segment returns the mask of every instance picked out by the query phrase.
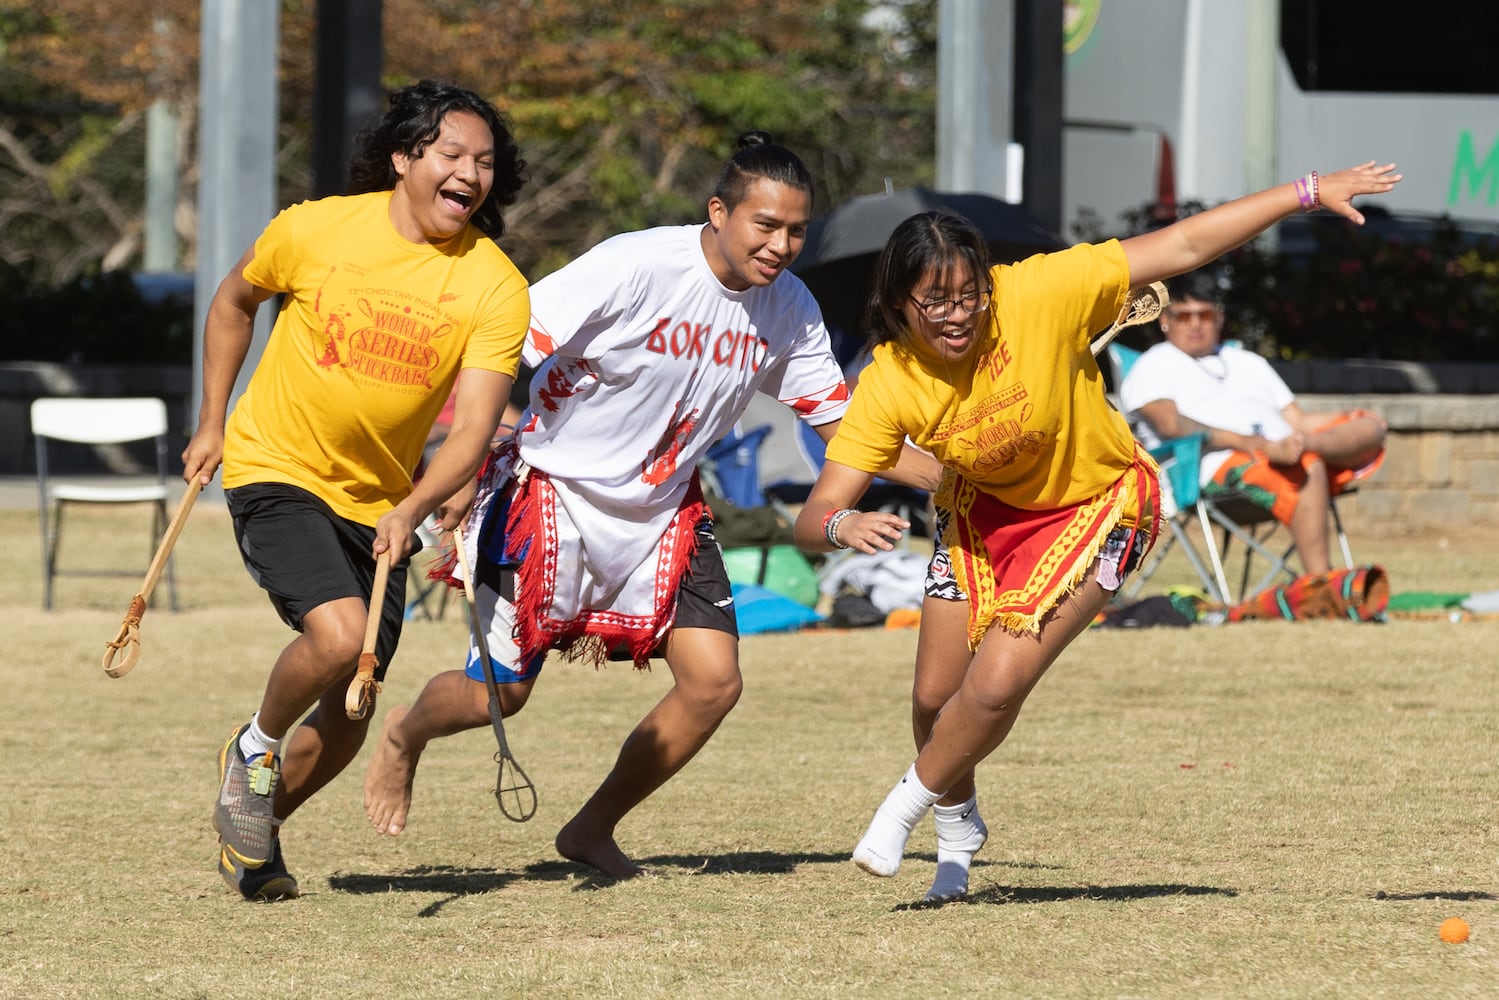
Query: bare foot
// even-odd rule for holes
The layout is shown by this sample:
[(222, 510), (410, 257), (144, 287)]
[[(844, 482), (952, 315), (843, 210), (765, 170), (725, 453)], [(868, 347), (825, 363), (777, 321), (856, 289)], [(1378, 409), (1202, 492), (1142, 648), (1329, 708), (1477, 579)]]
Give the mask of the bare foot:
[(397, 731), (408, 710), (407, 706), (396, 706), (387, 711), (375, 750), (365, 776), (364, 801), (367, 816), (377, 832), (394, 836), (403, 830), (411, 804), (413, 780), (420, 753), (410, 753), (398, 742)]
[(594, 867), (608, 876), (622, 879), (631, 878), (647, 874), (646, 870), (637, 865), (624, 854), (613, 838), (612, 833), (585, 828), (575, 816), (558, 834), (555, 841), (555, 846), (559, 854), (568, 859)]

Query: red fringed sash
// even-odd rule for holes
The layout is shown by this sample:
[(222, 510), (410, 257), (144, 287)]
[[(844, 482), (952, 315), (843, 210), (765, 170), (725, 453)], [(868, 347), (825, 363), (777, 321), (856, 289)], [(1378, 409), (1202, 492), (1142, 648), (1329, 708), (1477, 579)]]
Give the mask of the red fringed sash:
[(650, 656), (673, 625), (678, 587), (697, 545), (696, 525), (708, 510), (695, 477), (657, 548), (652, 601), (650, 609), (585, 608), (569, 619), (556, 618), (553, 609), (559, 580), (582, 571), (579, 566), (560, 566), (558, 555), (559, 528), (557, 495), (548, 475), (533, 468), (515, 487), (506, 528), (506, 554), (518, 562), (516, 594), (517, 640), (523, 662), (539, 652), (557, 648), (571, 659), (583, 659), (602, 665), (611, 649), (628, 648), (636, 667), (646, 667)]
[[(489, 505), (498, 501), (509, 484), (517, 457), (513, 439), (508, 439), (488, 452), (477, 474), (478, 489), (463, 532), (468, 537), (478, 533)], [(456, 549), (448, 545), (441, 557), (435, 560), (426, 573), (427, 578), (459, 591), (464, 589), (464, 583), (457, 577), (458, 559)]]

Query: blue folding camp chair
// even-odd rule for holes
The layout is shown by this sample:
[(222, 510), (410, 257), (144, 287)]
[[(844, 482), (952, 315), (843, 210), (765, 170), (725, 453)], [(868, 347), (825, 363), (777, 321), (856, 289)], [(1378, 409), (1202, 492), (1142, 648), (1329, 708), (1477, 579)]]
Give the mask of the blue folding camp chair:
[(771, 425), (765, 424), (742, 433), (737, 426), (709, 448), (704, 461), (699, 463), (699, 474), (704, 488), (714, 492), (736, 507), (749, 508), (765, 505), (767, 501), (759, 481), (759, 450), (773, 429)]

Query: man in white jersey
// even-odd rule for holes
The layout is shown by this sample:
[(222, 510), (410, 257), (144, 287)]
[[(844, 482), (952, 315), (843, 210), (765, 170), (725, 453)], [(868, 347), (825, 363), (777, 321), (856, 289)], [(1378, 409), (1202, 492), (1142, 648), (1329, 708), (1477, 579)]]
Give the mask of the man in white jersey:
[[(474, 551), (478, 601), (506, 716), (523, 707), (549, 648), (600, 661), (610, 650), (626, 650), (638, 666), (661, 654), (673, 674), (674, 686), (628, 736), (608, 777), (555, 838), (559, 854), (620, 878), (643, 873), (613, 840), (616, 823), (695, 756), (736, 703), (742, 688), (731, 590), (694, 469), (711, 444), (730, 430), (757, 391), (779, 398), (830, 440), (849, 397), (816, 302), (799, 279), (785, 273), (803, 245), (812, 205), (812, 179), (799, 158), (761, 133), (748, 133), (721, 173), (704, 224), (647, 230), (611, 238), (531, 288), (532, 321), (523, 360), (535, 367), (530, 403), (514, 439), (492, 462), (466, 539)], [(434, 676), (411, 709), (391, 709), (366, 777), (365, 808), (377, 831), (394, 835), (405, 827), (418, 757), (431, 739), (488, 723), (488, 694), (476, 646), (465, 669)], [(911, 450), (891, 478), (932, 490), (938, 467), (927, 455)]]

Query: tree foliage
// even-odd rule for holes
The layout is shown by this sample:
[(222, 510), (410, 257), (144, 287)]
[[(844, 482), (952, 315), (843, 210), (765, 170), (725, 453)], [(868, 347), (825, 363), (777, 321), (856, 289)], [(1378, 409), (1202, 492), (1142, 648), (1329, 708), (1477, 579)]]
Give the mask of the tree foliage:
[[(740, 131), (763, 128), (802, 154), (817, 179), (822, 210), (852, 194), (876, 190), (886, 174), (905, 184), (931, 181), (934, 123), (934, 0), (879, 4), (869, 0), (749, 0), (730, 5), (711, 0), (384, 0), (384, 83), (392, 89), (427, 75), (453, 79), (492, 98), (511, 121), (530, 165), (531, 181), (507, 214), (506, 249), (534, 279), (615, 231), (700, 218), (711, 183)], [(152, 101), (163, 101), (179, 115), (177, 229), (188, 269), (194, 261), (199, 0), (19, 0), (0, 29), (0, 259), (54, 285), (91, 271), (137, 266), (143, 233), (145, 118)], [(316, 1), (280, 0), (280, 201), (288, 204), (309, 196)]]
[(387, 0), (386, 33), (426, 20), (432, 29), (423, 47), (387, 46), (387, 81), (396, 87), (442, 66), (448, 74), (486, 93), (505, 111), (525, 147), (534, 180), (508, 215), (515, 229), (511, 251), (536, 277), (613, 232), (699, 218), (713, 179), (740, 132), (761, 127), (802, 154), (818, 179), (823, 208), (854, 192), (873, 189), (883, 172), (895, 172), (914, 182), (931, 174), (935, 45), (929, 3), (902, 5), (906, 18), (893, 33), (866, 27), (867, 0), (758, 0), (730, 5), (708, 0), (617, 0), (608, 4), (584, 4), (566, 0), (432, 4), (419, 0)]

